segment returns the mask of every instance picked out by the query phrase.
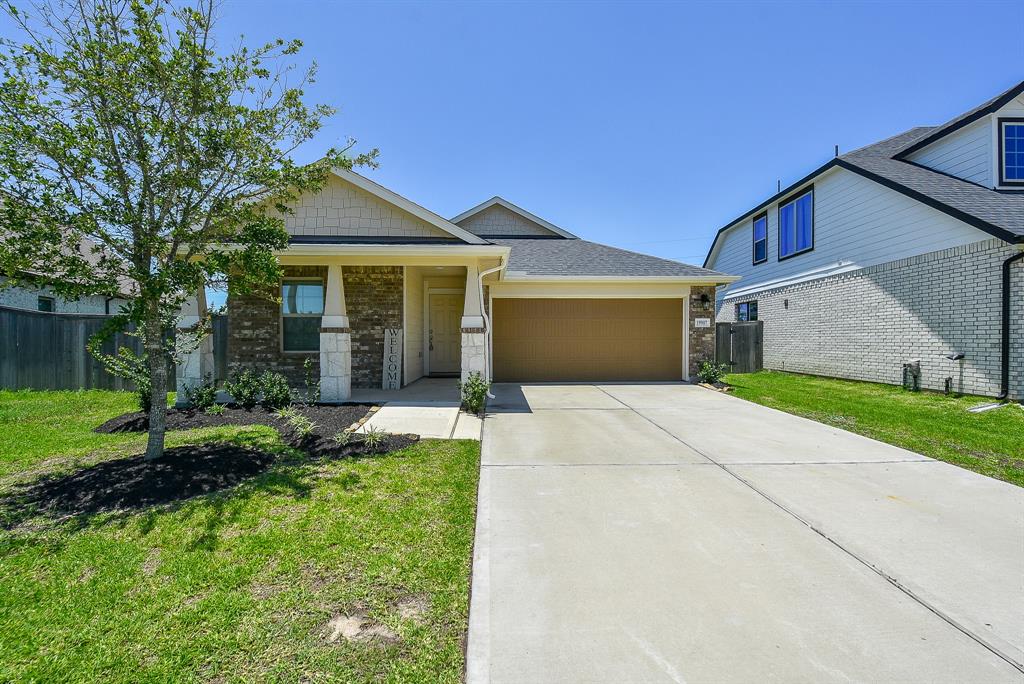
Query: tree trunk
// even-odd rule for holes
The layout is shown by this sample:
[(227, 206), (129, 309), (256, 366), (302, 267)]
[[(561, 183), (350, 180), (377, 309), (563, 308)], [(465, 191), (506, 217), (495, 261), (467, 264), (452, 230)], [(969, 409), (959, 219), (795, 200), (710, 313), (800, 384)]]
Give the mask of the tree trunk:
[(145, 459), (152, 460), (161, 457), (164, 452), (167, 406), (167, 365), (163, 348), (163, 331), (158, 314), (151, 312), (145, 327), (144, 343), (146, 351), (151, 385), (151, 404), (149, 416), (149, 431)]

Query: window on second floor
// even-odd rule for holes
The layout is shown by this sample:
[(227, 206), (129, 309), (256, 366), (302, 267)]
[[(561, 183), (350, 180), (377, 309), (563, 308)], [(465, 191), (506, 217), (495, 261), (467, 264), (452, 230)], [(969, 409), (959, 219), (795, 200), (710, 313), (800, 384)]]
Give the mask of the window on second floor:
[(55, 298), (47, 296), (37, 296), (37, 310), (43, 312), (55, 312)]
[(736, 303), (736, 320), (741, 322), (748, 321), (754, 321), (758, 320), (758, 304), (756, 300), (755, 301)]
[(753, 264), (758, 264), (767, 261), (767, 214), (763, 214), (753, 219)]
[(781, 260), (813, 249), (814, 243), (813, 208), (814, 204), (813, 195), (813, 187), (794, 198), (779, 206), (779, 226), (778, 230), (779, 246), (778, 255)]
[(1000, 155), (1000, 185), (1024, 186), (1024, 119), (1016, 118), (1012, 119), (999, 119)]

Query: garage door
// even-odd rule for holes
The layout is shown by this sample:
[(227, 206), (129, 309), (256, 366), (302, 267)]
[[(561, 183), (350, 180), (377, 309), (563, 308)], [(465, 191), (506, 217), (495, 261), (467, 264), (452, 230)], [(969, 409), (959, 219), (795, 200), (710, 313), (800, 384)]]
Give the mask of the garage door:
[(682, 378), (682, 331), (683, 301), (679, 299), (532, 299), (493, 299), (493, 319), (494, 379), (499, 382), (560, 381), (678, 380)]

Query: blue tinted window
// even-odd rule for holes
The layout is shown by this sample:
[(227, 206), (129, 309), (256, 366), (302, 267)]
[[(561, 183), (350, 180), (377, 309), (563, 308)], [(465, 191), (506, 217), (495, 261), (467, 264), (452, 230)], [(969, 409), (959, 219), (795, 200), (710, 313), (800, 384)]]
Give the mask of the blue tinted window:
[(1003, 180), (1009, 182), (1024, 182), (1024, 122), (1021, 123), (1003, 123)]
[(767, 216), (761, 216), (754, 219), (753, 224), (753, 261), (755, 264), (767, 260)]
[(779, 257), (783, 258), (813, 248), (813, 192), (809, 192), (779, 208)]
[(765, 239), (767, 235), (767, 217), (762, 217), (754, 221), (754, 237), (755, 241)]

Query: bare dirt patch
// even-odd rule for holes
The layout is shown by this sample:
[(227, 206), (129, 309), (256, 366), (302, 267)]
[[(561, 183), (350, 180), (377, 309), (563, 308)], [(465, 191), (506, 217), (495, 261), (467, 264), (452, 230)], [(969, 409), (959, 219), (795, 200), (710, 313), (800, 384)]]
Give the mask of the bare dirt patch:
[(340, 641), (357, 642), (397, 643), (400, 639), (396, 633), (384, 625), (370, 620), (364, 613), (360, 612), (351, 615), (338, 614), (331, 617), (321, 631), (327, 643), (334, 644)]

